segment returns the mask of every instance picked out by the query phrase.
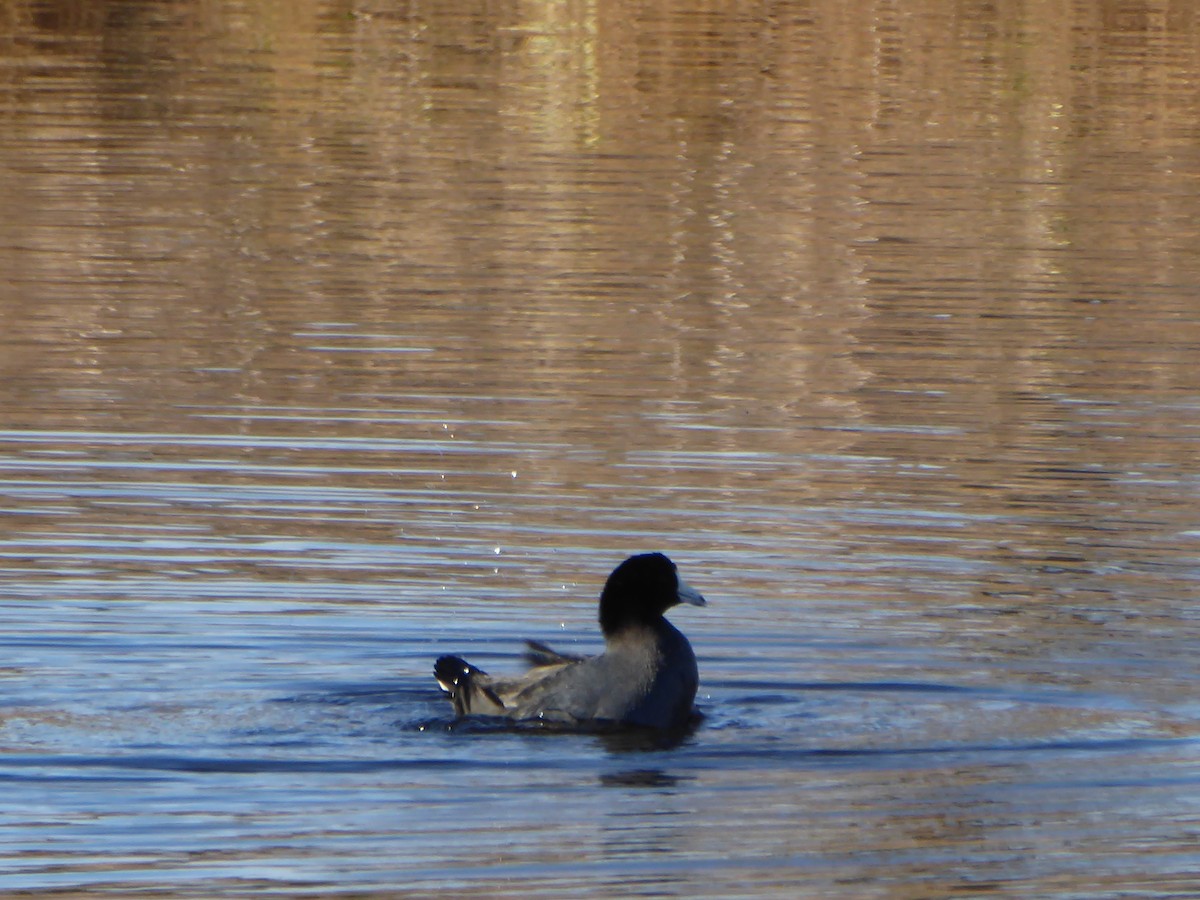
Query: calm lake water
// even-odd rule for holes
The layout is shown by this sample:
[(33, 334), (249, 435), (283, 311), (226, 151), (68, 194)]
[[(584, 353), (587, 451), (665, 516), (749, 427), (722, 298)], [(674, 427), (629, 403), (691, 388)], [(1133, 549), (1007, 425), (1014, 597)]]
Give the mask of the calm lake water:
[[(1026, 898), (1200, 898), (1200, 12), (1165, 2), (658, 3), (163, 2), (7, 1), (0, 8), (0, 885), (4, 896), (134, 896)], [(676, 747), (455, 726), (429, 671), (439, 653), (459, 652), (491, 671), (516, 671), (525, 636), (586, 653), (599, 649), (594, 602), (606, 573), (629, 552), (667, 551), (711, 605), (672, 613), (699, 656), (703, 725)]]

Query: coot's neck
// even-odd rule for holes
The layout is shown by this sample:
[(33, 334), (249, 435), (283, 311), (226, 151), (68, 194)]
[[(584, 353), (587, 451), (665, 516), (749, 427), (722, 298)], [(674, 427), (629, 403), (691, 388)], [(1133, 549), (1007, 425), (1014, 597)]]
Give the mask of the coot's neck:
[(637, 615), (631, 615), (627, 610), (621, 615), (606, 614), (605, 610), (602, 606), (600, 614), (600, 624), (601, 630), (607, 641), (623, 636), (640, 632), (656, 633), (669, 626), (666, 620), (661, 613)]

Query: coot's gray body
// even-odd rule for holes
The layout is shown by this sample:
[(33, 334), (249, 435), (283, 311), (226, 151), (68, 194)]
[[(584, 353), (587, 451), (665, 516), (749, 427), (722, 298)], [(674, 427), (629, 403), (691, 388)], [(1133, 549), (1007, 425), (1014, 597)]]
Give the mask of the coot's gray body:
[(695, 656), (685, 636), (662, 616), (667, 609), (680, 602), (703, 606), (706, 600), (678, 577), (674, 563), (661, 553), (632, 556), (617, 567), (609, 577), (600, 598), (600, 625), (605, 638), (605, 651), (597, 656), (583, 657), (558, 653), (545, 645), (529, 641), (526, 656), (532, 667), (524, 674), (513, 678), (496, 678), (456, 656), (442, 656), (433, 669), (440, 686), (450, 695), (456, 714), (502, 717), (520, 721), (537, 721), (568, 727), (616, 725), (674, 729), (685, 725), (691, 717), (699, 678)]

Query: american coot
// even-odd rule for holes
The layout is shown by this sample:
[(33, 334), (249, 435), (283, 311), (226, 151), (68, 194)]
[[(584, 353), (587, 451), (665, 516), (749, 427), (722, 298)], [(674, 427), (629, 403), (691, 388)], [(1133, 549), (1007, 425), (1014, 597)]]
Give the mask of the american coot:
[(496, 678), (456, 656), (443, 656), (436, 661), (433, 672), (441, 688), (449, 694), (456, 714), (492, 716), (570, 727), (619, 725), (674, 729), (688, 723), (699, 679), (695, 656), (687, 639), (662, 614), (677, 603), (705, 606), (705, 599), (677, 576), (675, 565), (662, 553), (647, 553), (626, 558), (609, 576), (599, 599), (599, 621), (605, 640), (605, 651), (590, 658), (559, 653), (540, 643), (528, 641), (526, 656), (532, 667), (523, 675), (511, 678)]

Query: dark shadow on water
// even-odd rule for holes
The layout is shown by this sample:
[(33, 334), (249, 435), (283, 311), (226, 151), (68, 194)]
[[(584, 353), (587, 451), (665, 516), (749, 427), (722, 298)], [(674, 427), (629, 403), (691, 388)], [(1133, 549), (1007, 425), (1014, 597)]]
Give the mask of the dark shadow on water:
[(605, 774), (600, 776), (599, 782), (602, 787), (643, 788), (659, 789), (676, 787), (683, 781), (694, 780), (690, 777), (684, 777), (671, 775), (659, 769), (634, 769)]
[(599, 735), (599, 739), (609, 753), (616, 755), (661, 752), (675, 749), (690, 741), (704, 720), (704, 716), (697, 711), (683, 727), (666, 730), (639, 728), (616, 729)]
[(499, 717), (477, 716), (439, 718), (412, 723), (411, 727), (416, 730), (481, 736), (501, 734), (547, 736), (578, 735), (595, 737), (607, 751), (614, 754), (645, 753), (667, 751), (681, 746), (691, 738), (704, 720), (703, 714), (697, 710), (683, 727), (672, 729), (658, 729), (628, 726), (610, 722), (595, 722), (566, 724), (534, 720), (515, 720)]

